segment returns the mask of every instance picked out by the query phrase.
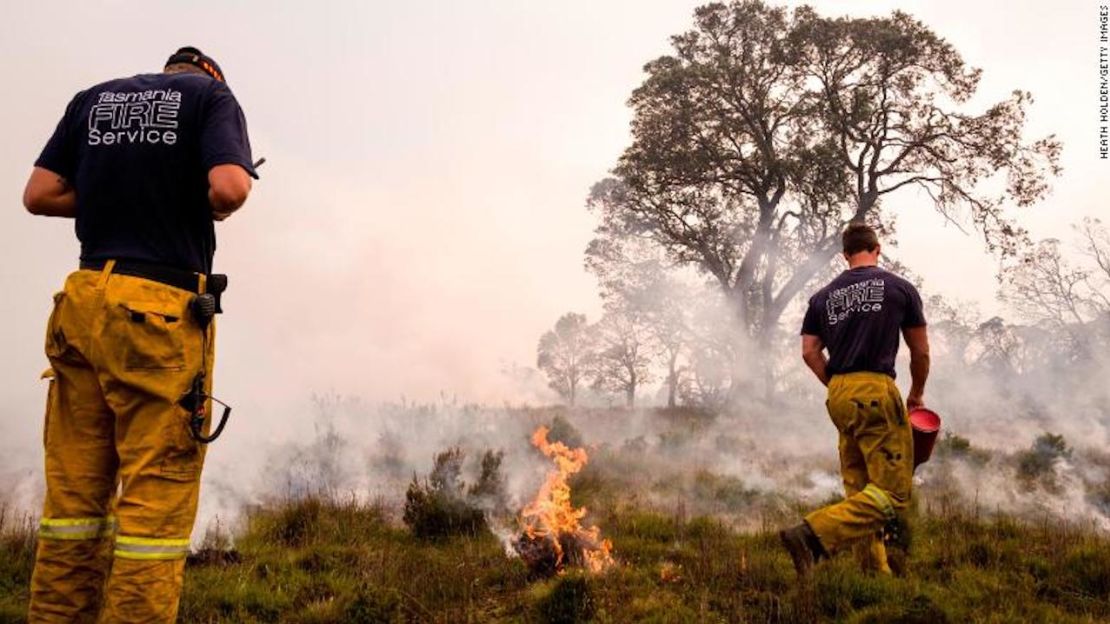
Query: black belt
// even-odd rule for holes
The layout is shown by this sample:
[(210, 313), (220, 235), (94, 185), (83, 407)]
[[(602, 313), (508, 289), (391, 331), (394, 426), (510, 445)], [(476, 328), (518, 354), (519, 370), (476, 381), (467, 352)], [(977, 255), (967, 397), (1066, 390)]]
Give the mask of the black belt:
[[(112, 270), (113, 273), (147, 279), (195, 293), (200, 291), (200, 276), (204, 274), (165, 265), (127, 260), (117, 260)], [(221, 300), (221, 294), (226, 288), (228, 283), (227, 276), (223, 274), (207, 274), (205, 278), (205, 291), (215, 296), (215, 313), (222, 313)], [(80, 262), (80, 269), (101, 271), (108, 262), (103, 260), (84, 260)]]

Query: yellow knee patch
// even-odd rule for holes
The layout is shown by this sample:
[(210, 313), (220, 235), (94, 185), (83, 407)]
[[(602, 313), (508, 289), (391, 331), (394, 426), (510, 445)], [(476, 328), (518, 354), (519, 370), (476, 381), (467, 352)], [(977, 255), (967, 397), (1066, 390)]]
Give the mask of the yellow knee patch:
[(179, 539), (145, 538), (121, 535), (117, 537), (114, 553), (115, 557), (129, 559), (154, 560), (167, 560), (182, 559), (187, 555), (190, 543), (190, 538)]
[(107, 536), (115, 531), (115, 519), (111, 516), (104, 517), (78, 518), (43, 518), (40, 522), (38, 537), (42, 539), (69, 540), (86, 540), (99, 539)]

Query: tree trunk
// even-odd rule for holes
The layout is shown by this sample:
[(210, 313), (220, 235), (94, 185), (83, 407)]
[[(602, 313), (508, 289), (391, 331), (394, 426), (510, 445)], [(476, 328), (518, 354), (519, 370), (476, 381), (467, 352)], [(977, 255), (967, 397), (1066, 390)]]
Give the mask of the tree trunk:
[(630, 409), (634, 408), (635, 398), (635, 394), (638, 384), (638, 380), (632, 364), (628, 365), (629, 379), (629, 383), (626, 387), (626, 406)]
[(676, 405), (676, 398), (678, 382), (676, 367), (677, 357), (677, 350), (670, 355), (668, 363), (668, 376), (667, 380), (668, 386), (668, 397), (667, 408), (674, 408)]
[[(761, 329), (757, 338), (758, 351), (764, 359), (764, 363), (761, 367), (761, 376), (763, 399), (769, 403), (774, 397), (775, 379), (773, 367), (774, 357), (771, 335), (771, 331), (768, 326)], [(776, 324), (778, 319), (774, 319)]]

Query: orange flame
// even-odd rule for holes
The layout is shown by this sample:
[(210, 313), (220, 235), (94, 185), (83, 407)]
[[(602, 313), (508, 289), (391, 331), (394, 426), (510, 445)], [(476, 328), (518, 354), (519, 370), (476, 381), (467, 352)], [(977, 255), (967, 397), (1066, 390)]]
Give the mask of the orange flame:
[(540, 538), (549, 542), (555, 550), (557, 569), (562, 570), (566, 556), (559, 536), (572, 536), (575, 543), (581, 546), (583, 562), (590, 571), (599, 572), (613, 564), (610, 541), (601, 539), (599, 527), (581, 527), (581, 521), (587, 512), (586, 508), (574, 508), (570, 500), (569, 477), (582, 469), (588, 461), (588, 456), (584, 448), (571, 449), (561, 442), (549, 442), (547, 438), (549, 431), (547, 427), (541, 426), (532, 434), (531, 443), (555, 463), (555, 469), (549, 472), (535, 499), (526, 506), (521, 513), (525, 534), (532, 539)]

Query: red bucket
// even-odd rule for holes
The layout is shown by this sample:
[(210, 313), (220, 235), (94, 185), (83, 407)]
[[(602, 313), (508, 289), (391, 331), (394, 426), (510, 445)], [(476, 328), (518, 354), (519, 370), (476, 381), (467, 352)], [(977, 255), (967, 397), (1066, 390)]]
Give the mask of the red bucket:
[(918, 407), (908, 412), (912, 430), (914, 453), (914, 467), (927, 462), (931, 455), (941, 426), (941, 418), (936, 412), (924, 407)]

